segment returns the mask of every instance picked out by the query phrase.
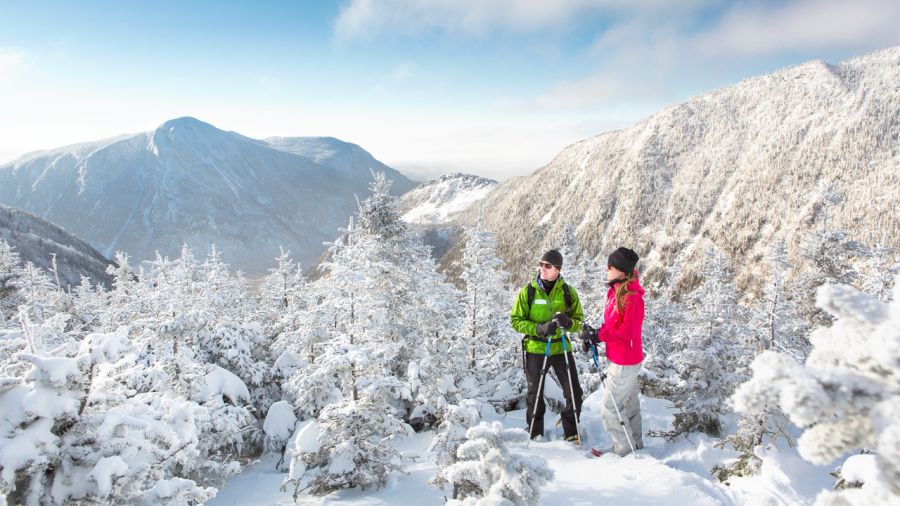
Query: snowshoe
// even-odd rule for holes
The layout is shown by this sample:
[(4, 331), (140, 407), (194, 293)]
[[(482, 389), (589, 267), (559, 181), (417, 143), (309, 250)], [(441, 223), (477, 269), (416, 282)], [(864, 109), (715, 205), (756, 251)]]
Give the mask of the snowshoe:
[(590, 448), (590, 454), (594, 457), (600, 457), (603, 455), (607, 454), (612, 453), (612, 449), (610, 448), (599, 449), (595, 448)]

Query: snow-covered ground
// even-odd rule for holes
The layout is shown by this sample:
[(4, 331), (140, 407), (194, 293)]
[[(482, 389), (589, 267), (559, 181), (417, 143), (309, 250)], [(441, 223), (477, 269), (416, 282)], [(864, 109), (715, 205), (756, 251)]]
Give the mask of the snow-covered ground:
[[(740, 504), (810, 504), (819, 491), (830, 488), (832, 483), (826, 469), (814, 466), (799, 458), (793, 450), (780, 449), (765, 456), (761, 473), (755, 477), (733, 479), (730, 487), (719, 483), (708, 472), (715, 464), (734, 457), (735, 452), (716, 448), (710, 438), (697, 434), (670, 444), (663, 438), (645, 437), (645, 449), (623, 458), (611, 453), (598, 458), (590, 456), (589, 447), (606, 448), (611, 444), (600, 423), (600, 391), (587, 398), (584, 405), (581, 429), (584, 441), (580, 448), (561, 440), (561, 429), (557, 427), (548, 440), (519, 446), (513, 451), (539, 455), (545, 459), (555, 474), (554, 479), (542, 489), (541, 503), (547, 505), (575, 505), (614, 504), (618, 506), (658, 504), (695, 505)], [(407, 459), (406, 474), (394, 476), (387, 486), (378, 490), (343, 490), (322, 497), (300, 494), (295, 502), (303, 504), (413, 505), (442, 504), (446, 493), (430, 487), (426, 482), (437, 472), (427, 450), (434, 432), (424, 431), (402, 440), (399, 445)], [(280, 490), (286, 474), (275, 470), (277, 456), (268, 455), (227, 484), (209, 504), (214, 506), (235, 505), (294, 504), (291, 490)], [(644, 432), (671, 430), (673, 408), (668, 401), (641, 397)], [(499, 421), (508, 428), (525, 428), (525, 412), (520, 410), (502, 414), (482, 412), (485, 421)], [(547, 413), (546, 425), (553, 428), (552, 413)]]

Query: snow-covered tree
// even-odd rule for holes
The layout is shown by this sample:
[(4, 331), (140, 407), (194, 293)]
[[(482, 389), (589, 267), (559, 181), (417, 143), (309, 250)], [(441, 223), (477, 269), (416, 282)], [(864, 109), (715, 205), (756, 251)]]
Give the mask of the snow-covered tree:
[[(466, 431), (477, 424), (481, 418), (476, 400), (466, 399), (459, 404), (450, 406), (431, 443), (429, 449), (438, 468), (438, 472), (428, 483), (440, 489), (444, 489), (449, 483), (445, 475), (447, 467), (458, 461), (457, 452), (459, 447), (466, 439)], [(459, 484), (455, 482), (451, 498), (456, 499), (460, 496)], [(474, 490), (462, 491), (463, 495), (474, 492)]]
[(524, 387), (524, 378), (518, 363), (520, 359), (520, 336), (511, 330), (508, 317), (510, 301), (513, 296), (506, 288), (509, 275), (504, 269), (503, 261), (497, 257), (496, 243), (493, 233), (474, 227), (466, 228), (466, 242), (462, 256), (462, 278), (465, 284), (464, 333), (460, 340), (466, 344), (464, 352), (467, 358), (465, 366), (477, 380), (482, 391), (496, 405), (508, 408), (517, 402)]
[(774, 350), (793, 355), (799, 362), (804, 359), (809, 349), (807, 335), (809, 330), (807, 322), (800, 316), (800, 311), (795, 301), (790, 298), (785, 286), (788, 270), (792, 267), (788, 262), (784, 244), (780, 242), (773, 246), (768, 258), (767, 281), (762, 298), (755, 309), (750, 325), (757, 334), (757, 341), (751, 350), (753, 358), (763, 350)]
[(863, 281), (860, 288), (866, 292), (885, 302), (889, 302), (896, 276), (900, 271), (900, 258), (896, 249), (887, 245), (887, 238), (883, 235), (881, 239), (872, 250), (863, 268)]
[(30, 316), (36, 321), (41, 321), (52, 316), (60, 309), (62, 295), (59, 290), (45, 273), (31, 262), (26, 262), (20, 274), (12, 283), (29, 308)]
[(691, 312), (690, 318), (677, 332), (676, 338), (684, 347), (671, 358), (679, 377), (679, 385), (672, 400), (679, 411), (675, 416), (675, 427), (678, 432), (701, 431), (714, 436), (721, 434), (721, 418), (728, 408), (726, 402), (742, 375), (738, 367), (742, 355), (746, 349), (746, 338), (751, 334), (746, 326), (747, 312), (737, 304), (734, 286), (729, 279), (726, 260), (722, 254), (712, 248), (708, 248), (705, 253), (703, 283), (688, 296), (685, 303)]
[(19, 291), (20, 279), (22, 275), (21, 259), (15, 251), (4, 239), (0, 238), (0, 324), (10, 319), (18, 312), (17, 307), (23, 302), (22, 297)]
[(295, 320), (306, 306), (304, 295), (307, 282), (303, 276), (301, 266), (290, 257), (290, 252), (282, 249), (280, 254), (276, 259), (276, 267), (269, 269), (269, 274), (264, 280), (259, 295), (259, 318), (271, 336), (277, 336), (296, 323)]
[[(4, 378), (0, 384), (0, 402), (5, 408), (0, 418), (4, 430), (0, 442), (0, 488), (15, 502), (32, 504), (80, 502), (158, 502), (185, 503), (203, 501), (212, 497), (214, 491), (182, 476), (203, 466), (204, 460), (197, 450), (197, 428), (192, 421), (202, 408), (183, 399), (141, 394), (130, 387), (145, 370), (136, 362), (126, 326), (111, 334), (90, 334), (83, 339), (77, 351), (68, 357), (66, 347), (36, 348), (38, 336), (29, 336), (30, 352), (18, 353), (18, 359), (30, 365), (29, 371), (21, 378)], [(32, 331), (25, 325), (26, 336)]]
[(652, 397), (669, 398), (675, 389), (678, 375), (672, 360), (673, 355), (687, 343), (683, 336), (679, 342), (679, 331), (684, 332), (691, 315), (682, 303), (676, 300), (677, 292), (677, 280), (681, 276), (683, 264), (679, 256), (666, 271), (663, 290), (658, 291), (656, 296), (645, 301), (646, 306), (642, 340), (645, 353), (640, 375), (641, 392)]
[(819, 504), (891, 504), (900, 500), (900, 386), (900, 300), (896, 286), (893, 301), (890, 305), (848, 286), (828, 284), (818, 289), (817, 304), (837, 318), (833, 326), (817, 328), (810, 337), (813, 348), (803, 365), (783, 353), (766, 351), (753, 362), (753, 378), (740, 387), (735, 396), (737, 410), (747, 410), (763, 404), (777, 405), (788, 415), (793, 423), (805, 429), (798, 441), (801, 456), (816, 464), (826, 464), (848, 452), (865, 448), (874, 450), (876, 469), (861, 488), (822, 493), (816, 498)]
[(540, 488), (553, 478), (553, 472), (548, 468), (545, 460), (536, 456), (528, 456), (510, 451), (508, 445), (528, 441), (528, 434), (523, 429), (506, 429), (498, 422), (489, 423), (484, 422), (465, 431), (467, 440), (457, 450), (458, 461), (446, 468), (443, 472), (444, 479), (453, 484), (461, 496), (448, 504), (471, 505), (504, 504), (525, 505), (540, 505)]
[(381, 385), (369, 389), (361, 395), (359, 400), (346, 400), (331, 404), (322, 410), (317, 420), (319, 430), (317, 451), (313, 453), (301, 453), (293, 458), (303, 461), (304, 475), (296, 476), (293, 481), (297, 484), (302, 483), (301, 478), (306, 478), (310, 491), (314, 494), (324, 494), (338, 489), (358, 487), (362, 489), (383, 486), (391, 473), (402, 469), (402, 458), (393, 441), (397, 436), (412, 434), (411, 428), (391, 414), (386, 408), (387, 404), (385, 395), (391, 388), (384, 389)]

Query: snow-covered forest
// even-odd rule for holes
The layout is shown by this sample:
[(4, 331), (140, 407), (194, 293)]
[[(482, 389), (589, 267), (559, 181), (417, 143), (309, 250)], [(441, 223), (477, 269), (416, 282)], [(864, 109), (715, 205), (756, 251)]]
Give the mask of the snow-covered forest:
[[(526, 281), (508, 276), (491, 232), (478, 225), (467, 229), (455, 286), (439, 272), (429, 250), (401, 219), (387, 176), (377, 173), (358, 213), (331, 245), (316, 280), (307, 279), (287, 250), (276, 259), (258, 287), (226, 265), (214, 245), (206, 253), (183, 248), (180, 257), (133, 264), (125, 254), (117, 254), (111, 290), (85, 279), (70, 291), (61, 288), (53, 273), (19, 261), (16, 251), (0, 241), (0, 495), (13, 504), (117, 503), (189, 504), (256, 496), (256, 502), (358, 498), (392, 489), (411, 503), (495, 504), (592, 503), (626, 494), (622, 479), (652, 480), (661, 489), (660, 503), (680, 498), (696, 503), (791, 502), (817, 501), (822, 504), (885, 504), (900, 499), (900, 300), (893, 281), (898, 269), (897, 252), (881, 244), (866, 245), (824, 222), (805, 241), (804, 265), (792, 265), (781, 245), (769, 252), (762, 296), (737, 291), (726, 257), (710, 243), (693, 290), (671, 281), (648, 287), (644, 366), (640, 377), (649, 448), (629, 457), (606, 455), (589, 461), (584, 449), (605, 444), (595, 405), (601, 380), (586, 356), (577, 356), (585, 397), (583, 448), (566, 443), (551, 430), (548, 439), (527, 443), (523, 413), (525, 384), (519, 335), (508, 324), (513, 295)], [(580, 293), (588, 323), (601, 324), (606, 267), (590, 260), (573, 227), (566, 226), (555, 240), (567, 261), (561, 275)], [(562, 392), (548, 374), (547, 399), (551, 412), (562, 408)], [(672, 281), (680, 277), (678, 261), (663, 268)], [(278, 479), (238, 481), (264, 472)], [(579, 487), (564, 487), (567, 477), (578, 476)], [(420, 479), (429, 485), (427, 492), (408, 484)]]

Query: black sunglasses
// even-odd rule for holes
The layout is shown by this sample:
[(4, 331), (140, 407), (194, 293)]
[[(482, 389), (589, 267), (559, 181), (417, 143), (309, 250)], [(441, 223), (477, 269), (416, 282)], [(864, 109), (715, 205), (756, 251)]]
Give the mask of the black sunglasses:
[(540, 262), (539, 265), (542, 268), (548, 268), (546, 269), (554, 268), (558, 268), (554, 265), (546, 262)]

